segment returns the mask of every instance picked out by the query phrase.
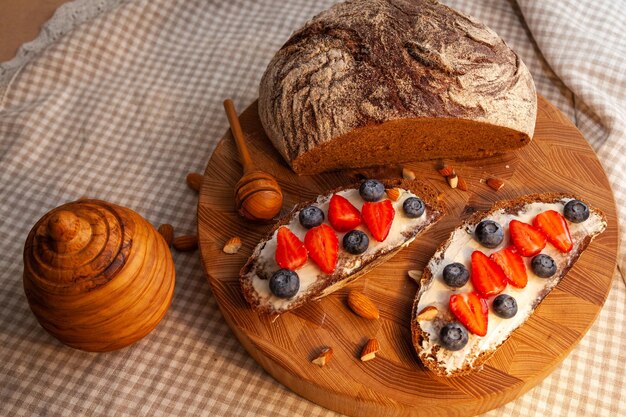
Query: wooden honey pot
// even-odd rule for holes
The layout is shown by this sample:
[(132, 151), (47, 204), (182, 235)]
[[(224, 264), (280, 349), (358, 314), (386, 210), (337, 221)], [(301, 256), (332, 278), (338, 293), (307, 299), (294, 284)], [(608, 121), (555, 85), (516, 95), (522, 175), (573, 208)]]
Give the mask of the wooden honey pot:
[(130, 345), (152, 331), (164, 316), (171, 303), (175, 281), (174, 263), (168, 246), (162, 236), (142, 217), (130, 209), (98, 200), (80, 200), (57, 207), (43, 216), (30, 231), (25, 244), (23, 284), (30, 307), (42, 327), (66, 345), (79, 349), (98, 352), (115, 350)]

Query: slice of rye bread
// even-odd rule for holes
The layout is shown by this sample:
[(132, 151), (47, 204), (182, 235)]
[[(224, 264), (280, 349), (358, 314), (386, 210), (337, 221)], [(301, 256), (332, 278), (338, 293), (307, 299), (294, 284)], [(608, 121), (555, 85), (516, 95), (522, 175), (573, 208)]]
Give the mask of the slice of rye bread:
[[(481, 338), (469, 332), (469, 341), (463, 349), (455, 352), (443, 348), (439, 343), (439, 330), (447, 323), (455, 320), (448, 306), (449, 297), (454, 291), (443, 282), (442, 275), (443, 267), (452, 262), (461, 262), (471, 271), (470, 255), (473, 250), (480, 250), (488, 255), (505, 247), (510, 243), (507, 220), (514, 218), (530, 223), (536, 214), (551, 208), (561, 213), (564, 205), (567, 201), (577, 197), (565, 194), (545, 193), (524, 196), (516, 199), (496, 203), (489, 211), (476, 213), (452, 232), (450, 238), (442, 243), (429, 262), (423, 273), (412, 311), (411, 323), (413, 344), (419, 357), (425, 366), (438, 375), (450, 377), (466, 375), (480, 369), (483, 365), (510, 336), (512, 332), (524, 323), (542, 301), (567, 273), (595, 236), (603, 232), (606, 226), (606, 219), (603, 213), (590, 207), (590, 216), (584, 223), (575, 224), (567, 221), (574, 245), (569, 254), (561, 253), (548, 242), (542, 253), (552, 256), (557, 264), (557, 272), (550, 278), (539, 278), (533, 273), (530, 263), (532, 257), (524, 258), (528, 275), (528, 283), (525, 288), (519, 289), (509, 286), (502, 292), (514, 296), (518, 305), (518, 313), (512, 319), (501, 319), (494, 315), (491, 308), (491, 299), (487, 300), (490, 309), (488, 318), (489, 324), (487, 335)], [(484, 248), (473, 237), (474, 227), (483, 219), (493, 219), (504, 227), (505, 238), (502, 244), (493, 249)], [(432, 320), (417, 320), (418, 314), (430, 304), (438, 308), (437, 316)], [(472, 290), (471, 279), (465, 286), (454, 292), (467, 292)]]
[[(396, 212), (390, 235), (384, 242), (378, 243), (368, 234), (370, 245), (367, 251), (361, 255), (351, 255), (342, 248), (343, 233), (337, 233), (339, 244), (339, 251), (336, 271), (331, 274), (324, 274), (310, 258), (305, 265), (297, 270), (301, 280), (300, 291), (291, 299), (280, 299), (269, 292), (269, 278), (279, 267), (275, 261), (275, 236), (279, 227), (291, 224), (290, 229), (303, 241), (306, 230), (298, 223), (298, 214), (301, 209), (313, 203), (323, 209), (326, 218), (324, 223), (328, 224), (327, 208), (330, 197), (336, 193), (350, 193), (354, 199), (361, 200), (353, 203), (359, 210), (363, 202), (358, 193), (359, 183), (333, 190), (315, 200), (298, 204), (291, 213), (282, 218), (269, 233), (256, 247), (240, 272), (240, 283), (245, 298), (253, 308), (262, 313), (271, 314), (278, 314), (297, 308), (312, 300), (317, 300), (343, 287), (392, 257), (417, 236), (437, 222), (445, 213), (445, 207), (439, 200), (436, 192), (424, 183), (416, 180), (381, 180), (387, 189), (394, 188), (401, 188), (421, 198), (426, 206), (424, 214), (419, 219), (408, 219), (402, 211), (402, 202), (411, 195), (404, 193), (394, 204)], [(393, 236), (394, 227), (407, 227), (398, 237)], [(362, 224), (358, 229), (368, 232), (367, 228)], [(398, 244), (391, 244), (396, 239)], [(414, 224), (401, 222), (416, 222)]]

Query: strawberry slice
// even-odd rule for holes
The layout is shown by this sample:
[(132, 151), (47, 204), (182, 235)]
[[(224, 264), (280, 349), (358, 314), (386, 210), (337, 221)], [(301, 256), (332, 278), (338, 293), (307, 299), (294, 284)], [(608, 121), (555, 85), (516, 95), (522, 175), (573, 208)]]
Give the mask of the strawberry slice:
[(537, 215), (533, 221), (533, 225), (540, 229), (546, 236), (549, 242), (562, 252), (569, 252), (573, 249), (573, 244), (566, 220), (561, 214), (553, 210), (549, 210)]
[(346, 232), (355, 229), (361, 222), (361, 215), (358, 209), (348, 200), (340, 195), (334, 194), (330, 199), (328, 211), (328, 219), (333, 228), (339, 232)]
[(395, 212), (391, 200), (387, 199), (377, 202), (365, 202), (362, 208), (362, 213), (363, 219), (373, 237), (380, 242), (384, 241), (387, 237), (391, 228), (392, 223), (395, 216)]
[(485, 336), (488, 328), (488, 306), (486, 301), (473, 291), (469, 293), (459, 293), (451, 295), (449, 301), (449, 308), (457, 319), (471, 332), (479, 336)]
[(506, 286), (506, 277), (501, 268), (481, 251), (474, 251), (471, 256), (471, 281), (476, 291), (481, 295), (486, 298), (496, 295), (503, 291)]
[(527, 257), (537, 255), (546, 246), (546, 236), (538, 229), (529, 224), (521, 222), (517, 220), (511, 220), (509, 224), (509, 229), (512, 241), (515, 246), (519, 251), (521, 255)]
[(519, 288), (523, 288), (527, 285), (528, 279), (525, 265), (523, 259), (515, 246), (509, 246), (490, 255), (490, 259), (494, 261), (503, 271), (508, 282), (515, 287)]
[(276, 261), (280, 267), (292, 270), (294, 270), (305, 264), (307, 260), (307, 250), (301, 240), (296, 235), (292, 233), (288, 227), (283, 226), (278, 229), (277, 236), (277, 246), (275, 256)]
[(321, 225), (310, 229), (305, 235), (304, 244), (309, 253), (310, 258), (320, 267), (323, 272), (330, 274), (335, 271), (338, 255), (338, 239), (333, 229), (329, 226), (325, 224)]

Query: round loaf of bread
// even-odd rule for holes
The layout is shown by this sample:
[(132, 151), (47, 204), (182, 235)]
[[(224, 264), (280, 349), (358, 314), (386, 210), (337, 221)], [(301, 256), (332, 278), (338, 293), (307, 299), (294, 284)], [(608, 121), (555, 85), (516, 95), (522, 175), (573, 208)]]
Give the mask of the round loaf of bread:
[(351, 0), (334, 6), (315, 17), (293, 35), (274, 56), (261, 80), (259, 99), (259, 116), (268, 136), (294, 171), (300, 174), (311, 174), (331, 170), (381, 165), (440, 158), (473, 158), (509, 151), (527, 144), (533, 136), (537, 108), (535, 88), (530, 73), (521, 60), (494, 31), (470, 17), (432, 0)]

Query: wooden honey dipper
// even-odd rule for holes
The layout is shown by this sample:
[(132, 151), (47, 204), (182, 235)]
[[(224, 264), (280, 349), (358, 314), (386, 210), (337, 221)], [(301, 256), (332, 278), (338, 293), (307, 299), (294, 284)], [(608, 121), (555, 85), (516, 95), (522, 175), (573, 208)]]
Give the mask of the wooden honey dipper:
[(283, 202), (283, 196), (282, 191), (274, 177), (256, 168), (252, 160), (245, 141), (234, 104), (231, 99), (224, 100), (224, 106), (231, 130), (237, 146), (244, 173), (242, 177), (235, 186), (235, 204), (240, 215), (250, 220), (269, 220), (273, 218), (280, 212)]

